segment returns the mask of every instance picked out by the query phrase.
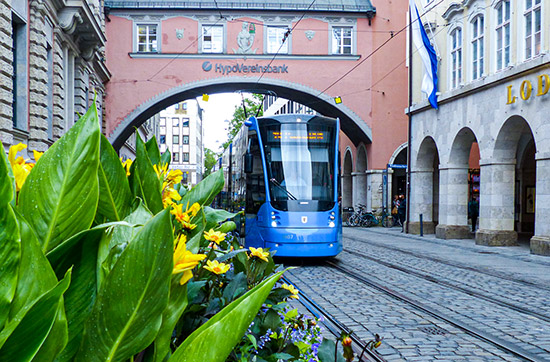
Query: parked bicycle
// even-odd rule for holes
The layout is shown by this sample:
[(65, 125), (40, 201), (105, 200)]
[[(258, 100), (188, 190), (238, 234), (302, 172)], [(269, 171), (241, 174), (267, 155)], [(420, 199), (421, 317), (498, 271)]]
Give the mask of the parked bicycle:
[(346, 220), (346, 226), (357, 226), (368, 227), (378, 225), (379, 222), (373, 213), (366, 210), (366, 205), (358, 204), (356, 209), (352, 215)]
[(347, 226), (353, 226), (370, 227), (380, 225), (385, 227), (389, 227), (393, 226), (393, 222), (390, 215), (383, 210), (382, 215), (377, 216), (372, 212), (366, 210), (366, 206), (358, 203), (356, 210), (347, 218), (346, 223)]

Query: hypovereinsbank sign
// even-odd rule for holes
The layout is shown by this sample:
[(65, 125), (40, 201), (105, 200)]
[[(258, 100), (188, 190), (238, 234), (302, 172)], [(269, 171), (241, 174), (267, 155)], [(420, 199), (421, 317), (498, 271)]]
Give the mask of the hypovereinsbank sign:
[(217, 73), (224, 75), (235, 73), (247, 74), (252, 73), (288, 73), (288, 66), (284, 64), (282, 65), (269, 65), (265, 66), (257, 64), (253, 65), (245, 65), (244, 63), (231, 65), (225, 65), (218, 63), (213, 64), (209, 61), (205, 61), (202, 65), (203, 71), (208, 72), (213, 71)]

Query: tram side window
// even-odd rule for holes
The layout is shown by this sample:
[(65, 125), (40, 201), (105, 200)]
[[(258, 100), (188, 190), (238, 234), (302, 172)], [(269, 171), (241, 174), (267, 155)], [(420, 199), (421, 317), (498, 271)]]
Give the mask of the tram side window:
[(264, 177), (260, 150), (255, 132), (248, 137), (251, 142), (250, 152), (253, 156), (253, 172), (246, 175), (246, 213), (251, 214), (257, 214), (260, 207), (266, 200)]

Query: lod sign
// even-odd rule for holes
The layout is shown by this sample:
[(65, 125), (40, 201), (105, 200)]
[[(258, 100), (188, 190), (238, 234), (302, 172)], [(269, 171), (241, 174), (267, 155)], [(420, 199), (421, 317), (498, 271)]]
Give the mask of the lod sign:
[(223, 65), (219, 63), (213, 64), (209, 61), (205, 61), (202, 65), (203, 71), (208, 72), (213, 69), (217, 73), (221, 73), (224, 75), (232, 73), (246, 73), (244, 74), (253, 73), (288, 73), (288, 66), (284, 64), (279, 66), (274, 66), (270, 65), (264, 66), (256, 64), (254, 65), (246, 65), (242, 63), (233, 65)]
[[(545, 95), (549, 92), (550, 88), (550, 76), (547, 74), (542, 74), (537, 77), (537, 81), (536, 96), (540, 96)], [(531, 96), (533, 92), (533, 84), (528, 80), (524, 80), (521, 84), (519, 90), (519, 95), (522, 100), (528, 100)], [(514, 94), (513, 86), (509, 85), (507, 88), (507, 104), (512, 104), (516, 102), (517, 98)]]

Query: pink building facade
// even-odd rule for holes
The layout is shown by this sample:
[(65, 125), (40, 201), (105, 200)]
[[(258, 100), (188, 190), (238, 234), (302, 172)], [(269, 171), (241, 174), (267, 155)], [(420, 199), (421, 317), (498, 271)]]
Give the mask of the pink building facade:
[[(382, 204), (382, 173), (388, 163), (406, 163), (407, 118), (403, 111), (407, 105), (406, 37), (404, 33), (393, 35), (406, 25), (407, 2), (403, 0), (373, 4), (369, 1), (344, 1), (336, 7), (328, 1), (294, 1), (286, 3), (205, 2), (185, 2), (156, 0), (140, 1), (107, 0), (106, 43), (107, 65), (112, 75), (106, 89), (106, 133), (115, 147), (119, 147), (137, 126), (159, 111), (174, 103), (206, 94), (237, 91), (259, 92), (270, 91), (281, 97), (294, 100), (328, 116), (341, 118), (341, 158), (343, 207), (354, 206), (361, 202), (371, 208), (379, 208)], [(389, 185), (390, 195), (404, 186), (404, 176), (390, 173)], [(205, 124), (205, 136), (209, 128)]]

